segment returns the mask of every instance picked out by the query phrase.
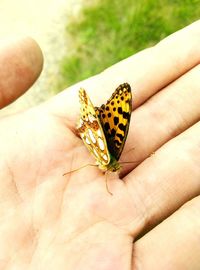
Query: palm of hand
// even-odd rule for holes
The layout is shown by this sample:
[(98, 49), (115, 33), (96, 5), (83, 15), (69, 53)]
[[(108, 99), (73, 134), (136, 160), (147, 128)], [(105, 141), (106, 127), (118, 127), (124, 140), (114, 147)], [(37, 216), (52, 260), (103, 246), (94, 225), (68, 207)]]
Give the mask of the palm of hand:
[[(8, 230), (4, 235), (8, 242), (12, 242), (13, 235), (9, 231), (15, 232), (18, 236), (10, 252), (18, 254), (19, 248), (25, 261), (34, 253), (32, 263), (35, 270), (38, 261), (42, 256), (43, 263), (54, 270), (58, 263), (64, 265), (67, 257), (67, 268), (77, 267), (77, 259), (73, 252), (80, 253), (80, 266), (90, 260), (91, 265), (97, 269), (96, 262), (100, 256), (106, 257), (109, 250), (109, 258), (101, 260), (106, 267), (114, 267), (113, 264), (121, 265), (121, 251), (121, 245), (124, 245), (128, 262), (131, 256), (132, 240), (131, 233), (132, 229), (132, 218), (134, 210), (131, 204), (131, 199), (122, 180), (114, 179), (109, 182), (114, 190), (114, 197), (107, 193), (105, 186), (105, 175), (97, 168), (89, 167), (67, 175), (63, 178), (63, 172), (70, 170), (72, 166), (80, 167), (85, 163), (89, 156), (88, 152), (80, 139), (56, 117), (39, 108), (28, 111), (6, 120), (1, 126), (1, 134), (5, 133), (5, 140), (9, 127), (11, 127), (10, 134), (9, 147), (4, 154), (8, 155), (12, 153), (13, 158), (9, 157), (9, 163), (5, 164), (6, 171), (5, 175), (7, 194), (13, 193), (9, 200), (9, 209), (15, 214), (10, 215), (10, 211), (6, 214), (7, 218), (3, 219), (10, 224)], [(13, 130), (17, 133), (13, 137)], [(120, 257), (117, 262), (115, 256)], [(25, 245), (23, 239), (27, 239)], [(12, 261), (16, 266), (16, 260)], [(27, 123), (28, 118), (31, 122)], [(105, 251), (105, 243), (107, 247)], [(102, 267), (100, 262), (99, 267)]]
[[(2, 117), (0, 127), (1, 171), (0, 206), (1, 214), (0, 237), (0, 269), (68, 269), (161, 269), (199, 269), (199, 247), (193, 236), (198, 230), (198, 222), (192, 221), (199, 206), (199, 167), (198, 163), (199, 159), (199, 106), (200, 98), (198, 85), (199, 71), (197, 53), (198, 43), (195, 38), (199, 36), (199, 22), (169, 38), (158, 46), (126, 60), (95, 78), (90, 79), (81, 85), (86, 88), (95, 89), (96, 98), (102, 98), (102, 104), (111, 93), (102, 92), (98, 95), (98, 89), (107, 89), (114, 90), (112, 83), (118, 74), (124, 75), (126, 81), (135, 86), (135, 110), (132, 116), (129, 134), (122, 159), (123, 161), (144, 160), (135, 170), (133, 164), (122, 170), (123, 181), (114, 176), (109, 176), (109, 187), (113, 194), (113, 197), (106, 191), (104, 174), (97, 168), (89, 166), (63, 176), (63, 174), (87, 164), (94, 164), (94, 160), (74, 131), (79, 110), (78, 103), (77, 86), (59, 95), (47, 103), (11, 117)], [(19, 87), (11, 79), (10, 83), (16, 87), (16, 94), (7, 98), (12, 100), (26, 89), (27, 85)], [(37, 51), (31, 40), (31, 45), (23, 44), (26, 50)], [(182, 45), (182, 37), (189, 36), (187, 44)], [(33, 81), (38, 73), (30, 69)], [(29, 74), (24, 80), (31, 80)], [(148, 157), (156, 150), (155, 156)], [(25, 54), (28, 62), (33, 63)], [(144, 72), (144, 81), (140, 78)], [(185, 204), (184, 208), (174, 212)], [(37, 64), (34, 68), (41, 69)], [(192, 199), (190, 204), (185, 203)], [(132, 71), (127, 75), (127, 70)], [(174, 50), (170, 51), (172, 45)]]

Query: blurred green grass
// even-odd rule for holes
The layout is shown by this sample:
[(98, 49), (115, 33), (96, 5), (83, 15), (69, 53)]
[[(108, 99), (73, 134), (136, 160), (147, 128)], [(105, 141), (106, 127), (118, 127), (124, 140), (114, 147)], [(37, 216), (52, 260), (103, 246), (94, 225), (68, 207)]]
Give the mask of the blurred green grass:
[(117, 62), (145, 48), (153, 45), (165, 37), (191, 23), (198, 19), (200, 14), (200, 0), (142, 0), (134, 1), (126, 0), (122, 1), (114, 0), (102, 0), (92, 6), (83, 8), (80, 16), (77, 20), (72, 19), (70, 23), (66, 26), (67, 36), (70, 45), (66, 56), (61, 63), (60, 71), (60, 78), (58, 79), (57, 90), (68, 86), (98, 73)]

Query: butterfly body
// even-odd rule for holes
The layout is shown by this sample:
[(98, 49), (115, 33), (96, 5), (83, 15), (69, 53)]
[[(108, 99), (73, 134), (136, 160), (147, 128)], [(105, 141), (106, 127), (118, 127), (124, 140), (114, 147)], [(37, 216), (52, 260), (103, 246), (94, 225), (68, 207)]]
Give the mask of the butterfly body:
[(115, 172), (120, 170), (121, 166), (117, 160), (110, 154), (110, 160), (109, 164), (102, 168), (103, 171), (110, 171)]
[(104, 171), (110, 171), (114, 172), (119, 170), (121, 167), (118, 161), (121, 155), (127, 136), (129, 127), (130, 119), (132, 108), (132, 101), (131, 88), (128, 83), (124, 83), (119, 86), (118, 87), (107, 102), (100, 107), (94, 107), (92, 103), (85, 90), (81, 88), (79, 91), (79, 95), (81, 107), (81, 114), (78, 127), (78, 132), (84, 143), (90, 152), (92, 153), (96, 160), (96, 162), (100, 169)]

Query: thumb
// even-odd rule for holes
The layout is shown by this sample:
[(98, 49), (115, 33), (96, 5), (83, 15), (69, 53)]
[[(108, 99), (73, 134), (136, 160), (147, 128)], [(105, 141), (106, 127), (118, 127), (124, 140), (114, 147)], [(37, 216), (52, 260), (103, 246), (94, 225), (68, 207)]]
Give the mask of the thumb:
[(17, 39), (1, 40), (0, 43), (0, 98), (0, 109), (12, 102), (24, 93), (35, 81), (39, 75), (42, 69), (43, 62), (43, 58), (42, 53), (39, 47), (36, 42), (32, 39), (28, 37)]

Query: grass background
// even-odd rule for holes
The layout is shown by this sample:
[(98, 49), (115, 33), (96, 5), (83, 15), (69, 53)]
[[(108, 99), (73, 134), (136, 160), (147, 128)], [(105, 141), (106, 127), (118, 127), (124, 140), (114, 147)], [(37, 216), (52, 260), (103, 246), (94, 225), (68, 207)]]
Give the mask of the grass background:
[(83, 8), (78, 18), (72, 18), (70, 23), (66, 27), (66, 37), (70, 45), (68, 49), (68, 53), (61, 63), (60, 70), (60, 77), (58, 80), (56, 89), (57, 93), (61, 89), (100, 72), (111, 65), (145, 48), (153, 45), (165, 37), (179, 29), (193, 22), (199, 18), (200, 14), (200, 0), (139, 0), (135, 1), (125, 0), (121, 1), (117, 0), (100, 0), (94, 5)]

